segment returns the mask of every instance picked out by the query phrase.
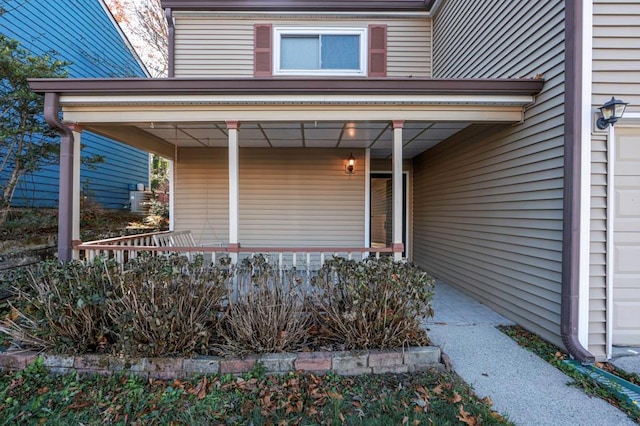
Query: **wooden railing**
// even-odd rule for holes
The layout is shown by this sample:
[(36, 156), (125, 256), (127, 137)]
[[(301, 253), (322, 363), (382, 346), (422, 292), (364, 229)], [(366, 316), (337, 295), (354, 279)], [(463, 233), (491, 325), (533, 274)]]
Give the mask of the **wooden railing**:
[(228, 255), (235, 261), (252, 255), (261, 254), (269, 256), (270, 260), (281, 266), (300, 268), (305, 268), (322, 266), (329, 257), (336, 256), (359, 260), (369, 256), (379, 257), (385, 253), (393, 254), (393, 247), (289, 247), (267, 246), (255, 247), (233, 246), (159, 247), (155, 245), (153, 236), (163, 233), (148, 233), (136, 235), (119, 237), (86, 242), (77, 241), (74, 245), (74, 255), (76, 259), (92, 261), (97, 257), (114, 258), (119, 264), (135, 258), (143, 252), (159, 255), (165, 255), (173, 253), (183, 254), (191, 258), (195, 254), (203, 254), (207, 260), (215, 262), (218, 255)]

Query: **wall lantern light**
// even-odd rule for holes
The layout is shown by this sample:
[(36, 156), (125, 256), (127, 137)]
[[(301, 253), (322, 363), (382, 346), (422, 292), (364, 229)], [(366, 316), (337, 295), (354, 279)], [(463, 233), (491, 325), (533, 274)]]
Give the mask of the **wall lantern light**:
[(355, 166), (356, 160), (352, 153), (351, 153), (347, 160), (347, 162), (345, 166), (345, 173), (350, 175), (355, 174)]
[(596, 124), (599, 129), (604, 130), (610, 125), (612, 126), (623, 116), (627, 103), (616, 99), (613, 96), (610, 101), (606, 102), (603, 106), (599, 108), (602, 116), (597, 119)]

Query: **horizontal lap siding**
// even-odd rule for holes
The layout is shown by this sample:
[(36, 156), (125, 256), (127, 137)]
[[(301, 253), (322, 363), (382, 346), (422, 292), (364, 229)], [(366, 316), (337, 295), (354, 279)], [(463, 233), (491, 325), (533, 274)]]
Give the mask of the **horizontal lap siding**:
[[(640, 112), (640, 25), (640, 3), (633, 1), (616, 1), (612, 2), (596, 1), (593, 6), (593, 66), (592, 75), (593, 83), (592, 104), (595, 109), (614, 96), (629, 103), (627, 112)], [(606, 273), (607, 239), (607, 207), (608, 151), (606, 134), (602, 132), (592, 134), (591, 186), (590, 289), (589, 348), (595, 356), (602, 358), (606, 356), (606, 324), (607, 304), (606, 289), (607, 277)]]
[(262, 19), (222, 18), (210, 16), (181, 15), (176, 12), (175, 67), (175, 77), (253, 77), (254, 24), (267, 24), (306, 27), (366, 27), (370, 24), (383, 23), (388, 25), (387, 72), (388, 77), (431, 77), (431, 22), (428, 18), (410, 19), (358, 20), (342, 17), (293, 18), (285, 19), (280, 17), (269, 20)]
[(210, 245), (228, 242), (229, 228), (228, 202), (229, 198), (228, 179), (228, 150), (224, 148), (181, 148), (178, 152), (178, 159), (175, 165), (174, 230), (190, 230), (198, 244)]
[(640, 4), (636, 1), (594, 1), (593, 30), (593, 105), (600, 106), (614, 95), (629, 103), (628, 111), (640, 112)]
[[(249, 148), (240, 150), (240, 165), (239, 240), (242, 246), (313, 246), (362, 247), (364, 242), (364, 176), (361, 172), (350, 176), (344, 173), (344, 163), (351, 151), (322, 149)], [(228, 241), (228, 163), (227, 150), (218, 148), (181, 148), (176, 166), (175, 230), (190, 230), (200, 244), (214, 244)], [(364, 158), (363, 153), (353, 152), (359, 158)]]
[[(352, 151), (321, 149), (287, 149), (283, 148), (269, 149), (256, 148), (240, 150), (240, 216), (239, 233), (241, 243), (246, 246), (319, 246), (362, 247), (364, 243), (364, 173), (346, 175), (344, 169), (345, 160)], [(363, 158), (363, 153), (353, 151), (356, 157)]]
[[(87, 1), (78, 8), (78, 2), (73, 0), (62, 0), (55, 2), (42, 0), (16, 1), (5, 3), (6, 13), (0, 16), (0, 32), (21, 42), (22, 46), (34, 54), (54, 51), (60, 59), (71, 62), (67, 69), (71, 78), (131, 77), (144, 77), (144, 72), (98, 0)], [(148, 184), (148, 153), (85, 131), (82, 135), (82, 156), (97, 154), (105, 157), (105, 162), (97, 165), (92, 169), (83, 165), (81, 169), (81, 181), (86, 194), (106, 208), (121, 208), (129, 202), (129, 184), (141, 182)], [(21, 179), (14, 198), (14, 206), (57, 207), (59, 186), (59, 167), (54, 165), (26, 175)], [(0, 180), (8, 178), (5, 172)]]
[(601, 359), (606, 357), (606, 271), (607, 249), (606, 237), (607, 227), (607, 146), (605, 135), (592, 136), (591, 155), (592, 160), (591, 164), (590, 231), (590, 292), (589, 315), (589, 349), (593, 355)]
[(524, 326), (559, 345), (560, 301), (562, 262), (563, 165), (563, 78), (563, 38), (564, 10), (562, 1), (521, 2), (517, 5), (491, 0), (470, 3), (460, 0), (445, 1), (434, 22), (434, 78), (498, 78), (543, 75), (546, 81), (543, 91), (525, 113), (525, 122), (514, 126), (493, 124), (474, 125), (416, 158), (414, 164), (414, 258), (419, 265)]

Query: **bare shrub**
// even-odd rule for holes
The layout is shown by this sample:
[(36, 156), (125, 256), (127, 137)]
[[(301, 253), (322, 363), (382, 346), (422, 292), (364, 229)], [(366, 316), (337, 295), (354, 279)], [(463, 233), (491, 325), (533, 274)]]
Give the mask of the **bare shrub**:
[(113, 293), (113, 278), (117, 272), (117, 264), (108, 261), (98, 260), (94, 263), (87, 265), (77, 262), (63, 264), (53, 261), (42, 262), (35, 266), (22, 269), (14, 274), (14, 299), (10, 302), (11, 313), (0, 320), (0, 330), (14, 339), (15, 344), (30, 348), (45, 349), (51, 348), (59, 352), (81, 352), (94, 351), (104, 347), (108, 338), (108, 320), (105, 309), (106, 298)]
[(310, 293), (311, 307), (314, 312), (320, 337), (342, 349), (394, 348), (409, 345), (421, 345), (428, 344), (428, 339), (420, 323), (421, 319), (434, 315), (430, 302), (433, 295), (434, 279), (427, 274), (411, 264), (394, 261), (387, 257), (378, 259), (371, 258), (361, 262), (339, 258), (335, 258), (326, 262), (312, 282), (316, 290)]
[(309, 315), (305, 310), (300, 292), (300, 283), (296, 280), (295, 271), (281, 271), (270, 264), (265, 256), (262, 255), (246, 259), (238, 266), (236, 284), (228, 288), (227, 308), (219, 323), (218, 334), (221, 341), (213, 346), (218, 353), (224, 355), (243, 355), (249, 353), (261, 353), (295, 351), (303, 345), (309, 326)]
[(193, 262), (189, 262), (185, 257), (173, 256), (168, 258), (145, 256), (133, 260), (126, 265), (126, 269), (116, 286), (115, 295), (107, 304), (108, 314), (112, 322), (114, 331), (119, 336), (118, 345), (120, 350), (127, 355), (154, 356), (189, 355), (196, 350), (207, 350), (212, 331), (215, 327), (221, 299), (225, 293), (224, 283), (230, 276), (227, 259), (222, 259), (216, 266), (204, 265), (201, 255)]

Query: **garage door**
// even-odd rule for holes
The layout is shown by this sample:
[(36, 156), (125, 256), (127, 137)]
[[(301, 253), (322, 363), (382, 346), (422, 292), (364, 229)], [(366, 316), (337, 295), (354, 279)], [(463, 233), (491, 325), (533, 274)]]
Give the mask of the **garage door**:
[(627, 129), (620, 127), (616, 127), (614, 193), (615, 197), (614, 206), (614, 237), (613, 286), (613, 345), (629, 345), (636, 346), (640, 345), (640, 129)]

